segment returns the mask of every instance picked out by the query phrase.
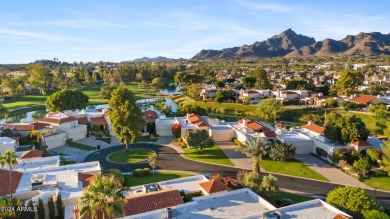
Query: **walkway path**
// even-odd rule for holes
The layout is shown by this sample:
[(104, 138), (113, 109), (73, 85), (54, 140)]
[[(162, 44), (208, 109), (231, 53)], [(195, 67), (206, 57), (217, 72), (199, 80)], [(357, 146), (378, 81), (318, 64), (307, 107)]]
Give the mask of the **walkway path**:
[(358, 187), (363, 188), (370, 188), (369, 186), (364, 183), (345, 173), (341, 171), (327, 163), (311, 155), (295, 155), (294, 158), (295, 158), (303, 163), (313, 170), (320, 174), (326, 178), (331, 182), (343, 185), (349, 185)]
[(252, 160), (245, 155), (240, 152), (236, 150), (237, 146), (234, 142), (217, 142), (218, 145), (229, 158), (232, 161), (236, 168), (243, 169), (251, 170), (253, 165), (253, 164)]

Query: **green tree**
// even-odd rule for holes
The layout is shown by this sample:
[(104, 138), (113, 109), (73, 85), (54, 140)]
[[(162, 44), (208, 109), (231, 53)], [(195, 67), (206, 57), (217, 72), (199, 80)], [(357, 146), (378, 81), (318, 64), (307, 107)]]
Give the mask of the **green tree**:
[(40, 90), (41, 94), (45, 94), (46, 89), (49, 87), (50, 83), (50, 78), (51, 72), (49, 68), (41, 63), (36, 63), (31, 65), (27, 66), (28, 74), (28, 82), (34, 87)]
[(174, 77), (174, 81), (177, 86), (180, 84), (184, 83), (185, 76), (183, 72), (177, 72)]
[(224, 97), (224, 95), (222, 91), (220, 90), (219, 89), (216, 93), (216, 97), (214, 99), (215, 102), (219, 102), (219, 103), (223, 101)]
[(96, 180), (91, 184), (84, 190), (84, 195), (79, 200), (79, 207), (80, 211), (79, 214), (80, 218), (92, 218), (96, 217), (99, 211), (102, 215), (103, 219), (113, 217), (123, 217), (124, 215), (123, 205), (126, 199), (122, 194), (120, 190), (118, 190), (118, 186), (113, 176), (109, 177), (105, 177), (97, 176)]
[(322, 122), (323, 121), (323, 117), (319, 115), (312, 113), (308, 113), (310, 114), (304, 114), (301, 118), (300, 116), (299, 121), (301, 121), (301, 122), (306, 124), (307, 123), (310, 121), (311, 121), (317, 124)]
[(55, 212), (54, 201), (52, 196), (51, 195), (48, 199), (48, 203), (49, 217), (51, 218), (55, 218)]
[(252, 138), (248, 138), (245, 142), (244, 144), (239, 144), (237, 150), (239, 151), (252, 159), (253, 166), (252, 168), (253, 172), (260, 173), (260, 165), (259, 163), (263, 156), (266, 155), (267, 151), (268, 150), (270, 146), (268, 142), (261, 138), (255, 138), (257, 139)]
[(56, 205), (58, 217), (59, 219), (63, 219), (64, 217), (64, 210), (62, 200), (61, 193), (58, 193), (58, 194), (56, 198)]
[(7, 117), (8, 113), (9, 113), (7, 108), (5, 107), (1, 104), (0, 105), (0, 119), (2, 119), (6, 117)]
[(109, 99), (111, 98), (111, 95), (112, 91), (116, 88), (108, 86), (104, 85), (106, 86), (101, 87), (100, 92), (99, 90), (99, 94), (102, 98)]
[(361, 140), (365, 140), (368, 138), (369, 132), (366, 127), (364, 123), (358, 117), (346, 115), (344, 116), (336, 112), (332, 112), (327, 115), (324, 136), (333, 142), (341, 144), (346, 144), (355, 141)]
[(381, 146), (382, 150), (382, 155), (383, 167), (384, 165), (383, 170), (388, 173), (389, 177), (390, 175), (390, 143), (389, 141), (385, 141), (386, 145), (385, 146), (383, 145)]
[(152, 83), (151, 81), (151, 86), (156, 90), (164, 89), (164, 84), (162, 79), (160, 78), (153, 78)]
[(78, 90), (62, 90), (52, 94), (46, 101), (46, 108), (51, 111), (54, 112), (60, 112), (65, 110), (80, 109), (86, 108), (88, 104), (89, 98), (89, 97), (82, 92)]
[(145, 94), (146, 92), (147, 94), (150, 87), (149, 83), (146, 81), (144, 80), (143, 79), (139, 85), (140, 88), (145, 90)]
[(42, 199), (39, 198), (37, 202), (37, 209), (38, 219), (45, 219), (45, 211)]
[(286, 142), (277, 142), (275, 145), (271, 146), (270, 153), (269, 151), (269, 156), (274, 160), (281, 161), (279, 162), (284, 162), (285, 160), (285, 158), (289, 157), (295, 154), (296, 147), (293, 146), (293, 145), (285, 143)]
[(200, 94), (202, 90), (202, 85), (200, 84), (190, 84), (192, 85), (187, 86), (187, 93), (185, 94), (191, 98), (196, 100), (200, 99)]
[(190, 147), (193, 147), (201, 150), (202, 151), (206, 148), (211, 147), (215, 145), (215, 141), (209, 135), (207, 131), (205, 130), (197, 130), (197, 131), (190, 133), (187, 134), (186, 137), (187, 142)]
[(390, 117), (390, 113), (387, 108), (383, 103), (377, 102), (373, 104), (372, 104), (368, 110), (369, 112), (373, 113), (377, 129), (377, 130), (374, 131), (379, 134), (383, 134), (385, 129), (387, 128), (387, 122), (389, 121)]
[[(35, 218), (35, 212), (32, 210), (28, 210), (30, 211), (26, 211), (24, 214), (24, 218)], [(30, 199), (27, 204), (27, 207), (30, 209), (34, 209), (34, 206), (32, 200)]]
[(380, 206), (379, 202), (372, 197), (368, 195), (368, 194), (364, 189), (348, 186), (343, 187), (339, 187), (333, 190), (328, 193), (326, 198), (326, 202), (343, 211), (349, 214), (355, 218), (362, 218), (362, 212), (366, 210), (375, 210), (373, 209), (379, 210)]
[(264, 69), (258, 68), (251, 72), (250, 71), (250, 76), (256, 79), (255, 86), (258, 89), (268, 89), (272, 88), (272, 86), (269, 79), (267, 72)]
[(353, 168), (359, 173), (363, 175), (364, 178), (371, 170), (371, 165), (368, 159), (368, 158), (360, 156), (358, 160), (353, 163)]
[(87, 87), (91, 87), (93, 84), (92, 78), (89, 73), (86, 73), (85, 76), (84, 81), (84, 85)]
[(366, 219), (390, 219), (390, 216), (385, 213), (375, 209), (373, 210), (366, 210), (362, 211), (363, 218)]
[(273, 120), (276, 125), (276, 121), (277, 115), (282, 110), (280, 102), (277, 101), (273, 99), (266, 99), (262, 101), (261, 102), (256, 110), (258, 116), (268, 121), (272, 121)]
[(207, 114), (206, 109), (194, 104), (185, 104), (180, 106), (178, 111), (177, 114), (180, 115), (184, 115), (188, 113), (194, 113), (202, 116)]
[(8, 166), (9, 170), (9, 174), (10, 174), (9, 178), (9, 182), (10, 188), (9, 186), (10, 198), (10, 203), (13, 203), (12, 196), (13, 198), (12, 185), (12, 169), (14, 165), (18, 163), (17, 160), (17, 156), (15, 152), (11, 152), (10, 150), (6, 150), (3, 156), (0, 156), (0, 167), (4, 167)]
[(338, 81), (330, 87), (330, 93), (340, 95), (350, 95), (356, 93), (357, 91), (358, 86), (362, 84), (364, 80), (364, 73), (359, 71), (352, 71), (348, 70), (342, 72)]
[(337, 106), (337, 101), (333, 98), (327, 98), (325, 101), (326, 107), (333, 107)]
[(245, 87), (246, 88), (250, 89), (255, 86), (256, 80), (257, 79), (249, 76), (245, 76), (247, 77), (242, 78), (242, 82)]
[[(15, 219), (22, 218), (28, 218), (25, 212), (19, 210), (19, 211), (16, 209), (20, 208), (19, 209), (24, 206), (24, 203), (20, 200), (16, 199), (12, 199), (12, 202), (11, 202), (9, 197), (5, 197), (5, 198), (0, 199), (0, 206), (1, 212), (0, 217), (6, 219), (12, 219), (17, 218)], [(8, 207), (12, 207), (16, 210), (4, 210), (7, 208), (10, 208)]]
[(346, 158), (345, 154), (340, 151), (341, 150), (337, 150), (333, 153), (332, 157), (332, 161), (335, 163), (337, 163), (341, 160), (346, 160)]
[(260, 187), (262, 180), (262, 179), (259, 173), (251, 171), (252, 172), (249, 172), (245, 173), (242, 181), (244, 186), (249, 188), (253, 191), (257, 193), (260, 193)]
[(47, 130), (40, 132), (42, 131), (37, 130), (33, 130), (28, 132), (28, 136), (31, 138), (36, 138), (36, 140), (39, 144), (40, 148), (37, 149), (43, 149), (45, 156), (46, 154), (46, 147), (45, 136), (49, 134), (51, 134), (54, 132), (51, 130)]
[(270, 200), (271, 197), (277, 195), (279, 192), (278, 179), (274, 176), (270, 174), (269, 175), (262, 177), (262, 180), (260, 186), (259, 185), (260, 194), (268, 200)]
[(129, 142), (133, 143), (137, 142), (138, 135), (145, 125), (145, 121), (141, 109), (137, 106), (134, 93), (128, 89), (124, 87), (118, 87), (112, 92), (112, 96), (108, 103), (109, 107), (110, 119), (111, 124), (113, 128), (114, 134), (122, 144), (123, 142), (126, 146), (126, 151), (132, 150), (129, 147)]
[(375, 165), (378, 165), (382, 158), (382, 153), (380, 149), (374, 148), (368, 148), (367, 151), (367, 155), (370, 160), (371, 163)]
[(153, 171), (153, 176), (154, 174), (154, 170), (157, 165), (158, 157), (156, 153), (153, 153), (149, 155), (148, 158), (149, 165), (152, 167)]
[(216, 87), (221, 88), (225, 87), (225, 83), (222, 81), (216, 81), (214, 84)]

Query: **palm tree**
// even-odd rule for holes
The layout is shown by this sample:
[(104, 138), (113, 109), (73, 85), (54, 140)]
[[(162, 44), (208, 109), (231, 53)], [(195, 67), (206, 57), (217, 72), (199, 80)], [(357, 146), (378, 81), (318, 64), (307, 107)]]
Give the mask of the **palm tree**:
[(80, 218), (94, 218), (99, 211), (102, 215), (103, 219), (108, 216), (123, 217), (124, 215), (123, 205), (125, 202), (125, 198), (122, 194), (120, 190), (118, 190), (117, 183), (114, 179), (114, 176), (109, 177), (105, 177), (97, 176), (97, 179), (90, 185), (86, 188), (84, 192), (84, 196), (80, 198), (79, 203), (79, 207), (80, 209), (79, 214)]
[(53, 132), (54, 131), (48, 129), (42, 132), (37, 130), (33, 130), (28, 132), (29, 137), (32, 138), (36, 137), (36, 139), (38, 143), (43, 142), (39, 145), (42, 146), (43, 144), (43, 150), (45, 153), (46, 155), (46, 144), (45, 139), (44, 137), (48, 134), (52, 134)]
[(262, 138), (250, 138), (252, 137), (248, 138), (244, 144), (239, 144), (238, 148), (238, 152), (239, 151), (249, 157), (252, 158), (253, 162), (253, 166), (252, 168), (253, 172), (261, 173), (260, 172), (260, 167), (259, 162), (262, 158), (262, 156), (266, 155), (267, 151), (270, 147), (269, 143)]
[(16, 163), (17, 165), (17, 156), (15, 152), (11, 152), (10, 150), (6, 150), (3, 156), (0, 156), (0, 166), (3, 167), (8, 166), (10, 171), (10, 201), (12, 207), (12, 172), (12, 168)]

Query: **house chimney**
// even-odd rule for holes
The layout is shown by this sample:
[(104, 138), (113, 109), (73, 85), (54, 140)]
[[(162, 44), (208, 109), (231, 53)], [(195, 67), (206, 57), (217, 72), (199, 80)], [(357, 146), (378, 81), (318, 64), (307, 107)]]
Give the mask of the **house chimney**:
[(357, 95), (358, 94), (353, 94), (353, 97), (356, 97)]
[(350, 98), (351, 99), (355, 96), (353, 95), (351, 95)]
[(381, 98), (381, 96), (379, 95), (377, 95), (377, 99), (380, 100)]
[(314, 125), (314, 122), (311, 120), (309, 120), (308, 123), (308, 125)]
[(191, 114), (187, 113), (186, 116), (186, 117), (188, 120), (190, 116), (189, 115)]
[(247, 124), (247, 119), (245, 117), (242, 121), (242, 125), (246, 126)]

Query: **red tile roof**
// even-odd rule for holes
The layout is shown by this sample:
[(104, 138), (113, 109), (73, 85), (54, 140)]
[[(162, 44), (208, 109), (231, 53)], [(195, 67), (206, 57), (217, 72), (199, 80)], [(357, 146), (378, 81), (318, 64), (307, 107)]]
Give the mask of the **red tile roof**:
[(258, 94), (259, 92), (251, 90), (247, 91), (244, 91), (244, 93), (251, 94)]
[(338, 214), (332, 219), (349, 219), (351, 218), (344, 215), (340, 214)]
[(192, 124), (196, 124), (199, 127), (204, 126), (202, 127), (206, 126), (210, 126), (202, 117), (196, 114), (192, 113), (190, 115), (189, 113), (188, 119)]
[(56, 118), (54, 117), (46, 117), (39, 120), (38, 121), (42, 123), (55, 124), (61, 124), (70, 122), (75, 121), (79, 120), (78, 119), (74, 117), (69, 116), (69, 117)]
[(107, 125), (107, 123), (104, 117), (94, 117), (89, 120), (91, 120), (91, 124), (96, 125)]
[(25, 131), (40, 130), (45, 128), (49, 126), (48, 124), (37, 122), (33, 122), (35, 123), (21, 123), (9, 124), (5, 124), (5, 127), (9, 129), (15, 129), (17, 131)]
[(351, 102), (354, 102), (358, 104), (365, 105), (366, 105), (373, 101), (374, 100), (378, 99), (377, 98), (376, 96), (366, 95), (359, 95), (357, 96), (348, 100)]
[[(5, 169), (0, 169), (0, 177), (1, 181), (0, 186), (0, 196), (4, 196), (10, 193), (10, 171)], [(23, 174), (19, 172), (15, 171), (12, 171), (12, 185), (11, 189), (12, 193), (15, 193), (19, 184)]]
[(300, 127), (316, 133), (321, 134), (325, 131), (325, 128), (314, 124), (307, 124)]
[(158, 117), (157, 112), (152, 110), (148, 110), (144, 111), (144, 117), (146, 121), (146, 122), (151, 123), (155, 122)]
[(124, 206), (125, 215), (128, 216), (147, 212), (165, 208), (174, 206), (179, 205), (184, 203), (179, 191), (176, 189), (169, 189), (165, 190), (162, 190), (154, 192), (133, 196), (127, 199), (127, 203)]
[(277, 136), (275, 132), (273, 131), (264, 131), (263, 133), (265, 137), (276, 137)]
[(39, 158), (43, 156), (43, 151), (41, 150), (27, 150), (29, 151), (25, 151), (20, 157), (20, 159), (36, 158)]
[(358, 140), (360, 141), (351, 142), (351, 145), (358, 146), (371, 146), (372, 144), (364, 140)]
[(85, 117), (81, 118), (78, 118), (78, 124), (80, 124), (87, 125), (89, 122), (87, 118)]
[[(248, 119), (246, 119), (246, 127), (247, 127), (257, 132), (264, 132), (265, 136), (266, 135), (265, 132), (268, 132), (269, 135), (273, 135), (269, 133), (271, 132), (275, 133), (274, 132), (268, 128), (254, 121), (252, 121)], [(243, 124), (243, 120), (245, 119), (240, 119), (238, 122), (238, 123)], [(275, 136), (276, 138), (276, 133)]]
[(225, 191), (229, 191), (231, 189), (221, 181), (217, 179), (211, 179), (211, 180), (204, 182), (200, 182), (199, 185), (200, 186), (209, 194), (219, 192)]
[(84, 173), (80, 173), (79, 171), (78, 176), (78, 181), (81, 181), (83, 185), (83, 189), (84, 188), (88, 186), (96, 180), (96, 175), (88, 174)]

